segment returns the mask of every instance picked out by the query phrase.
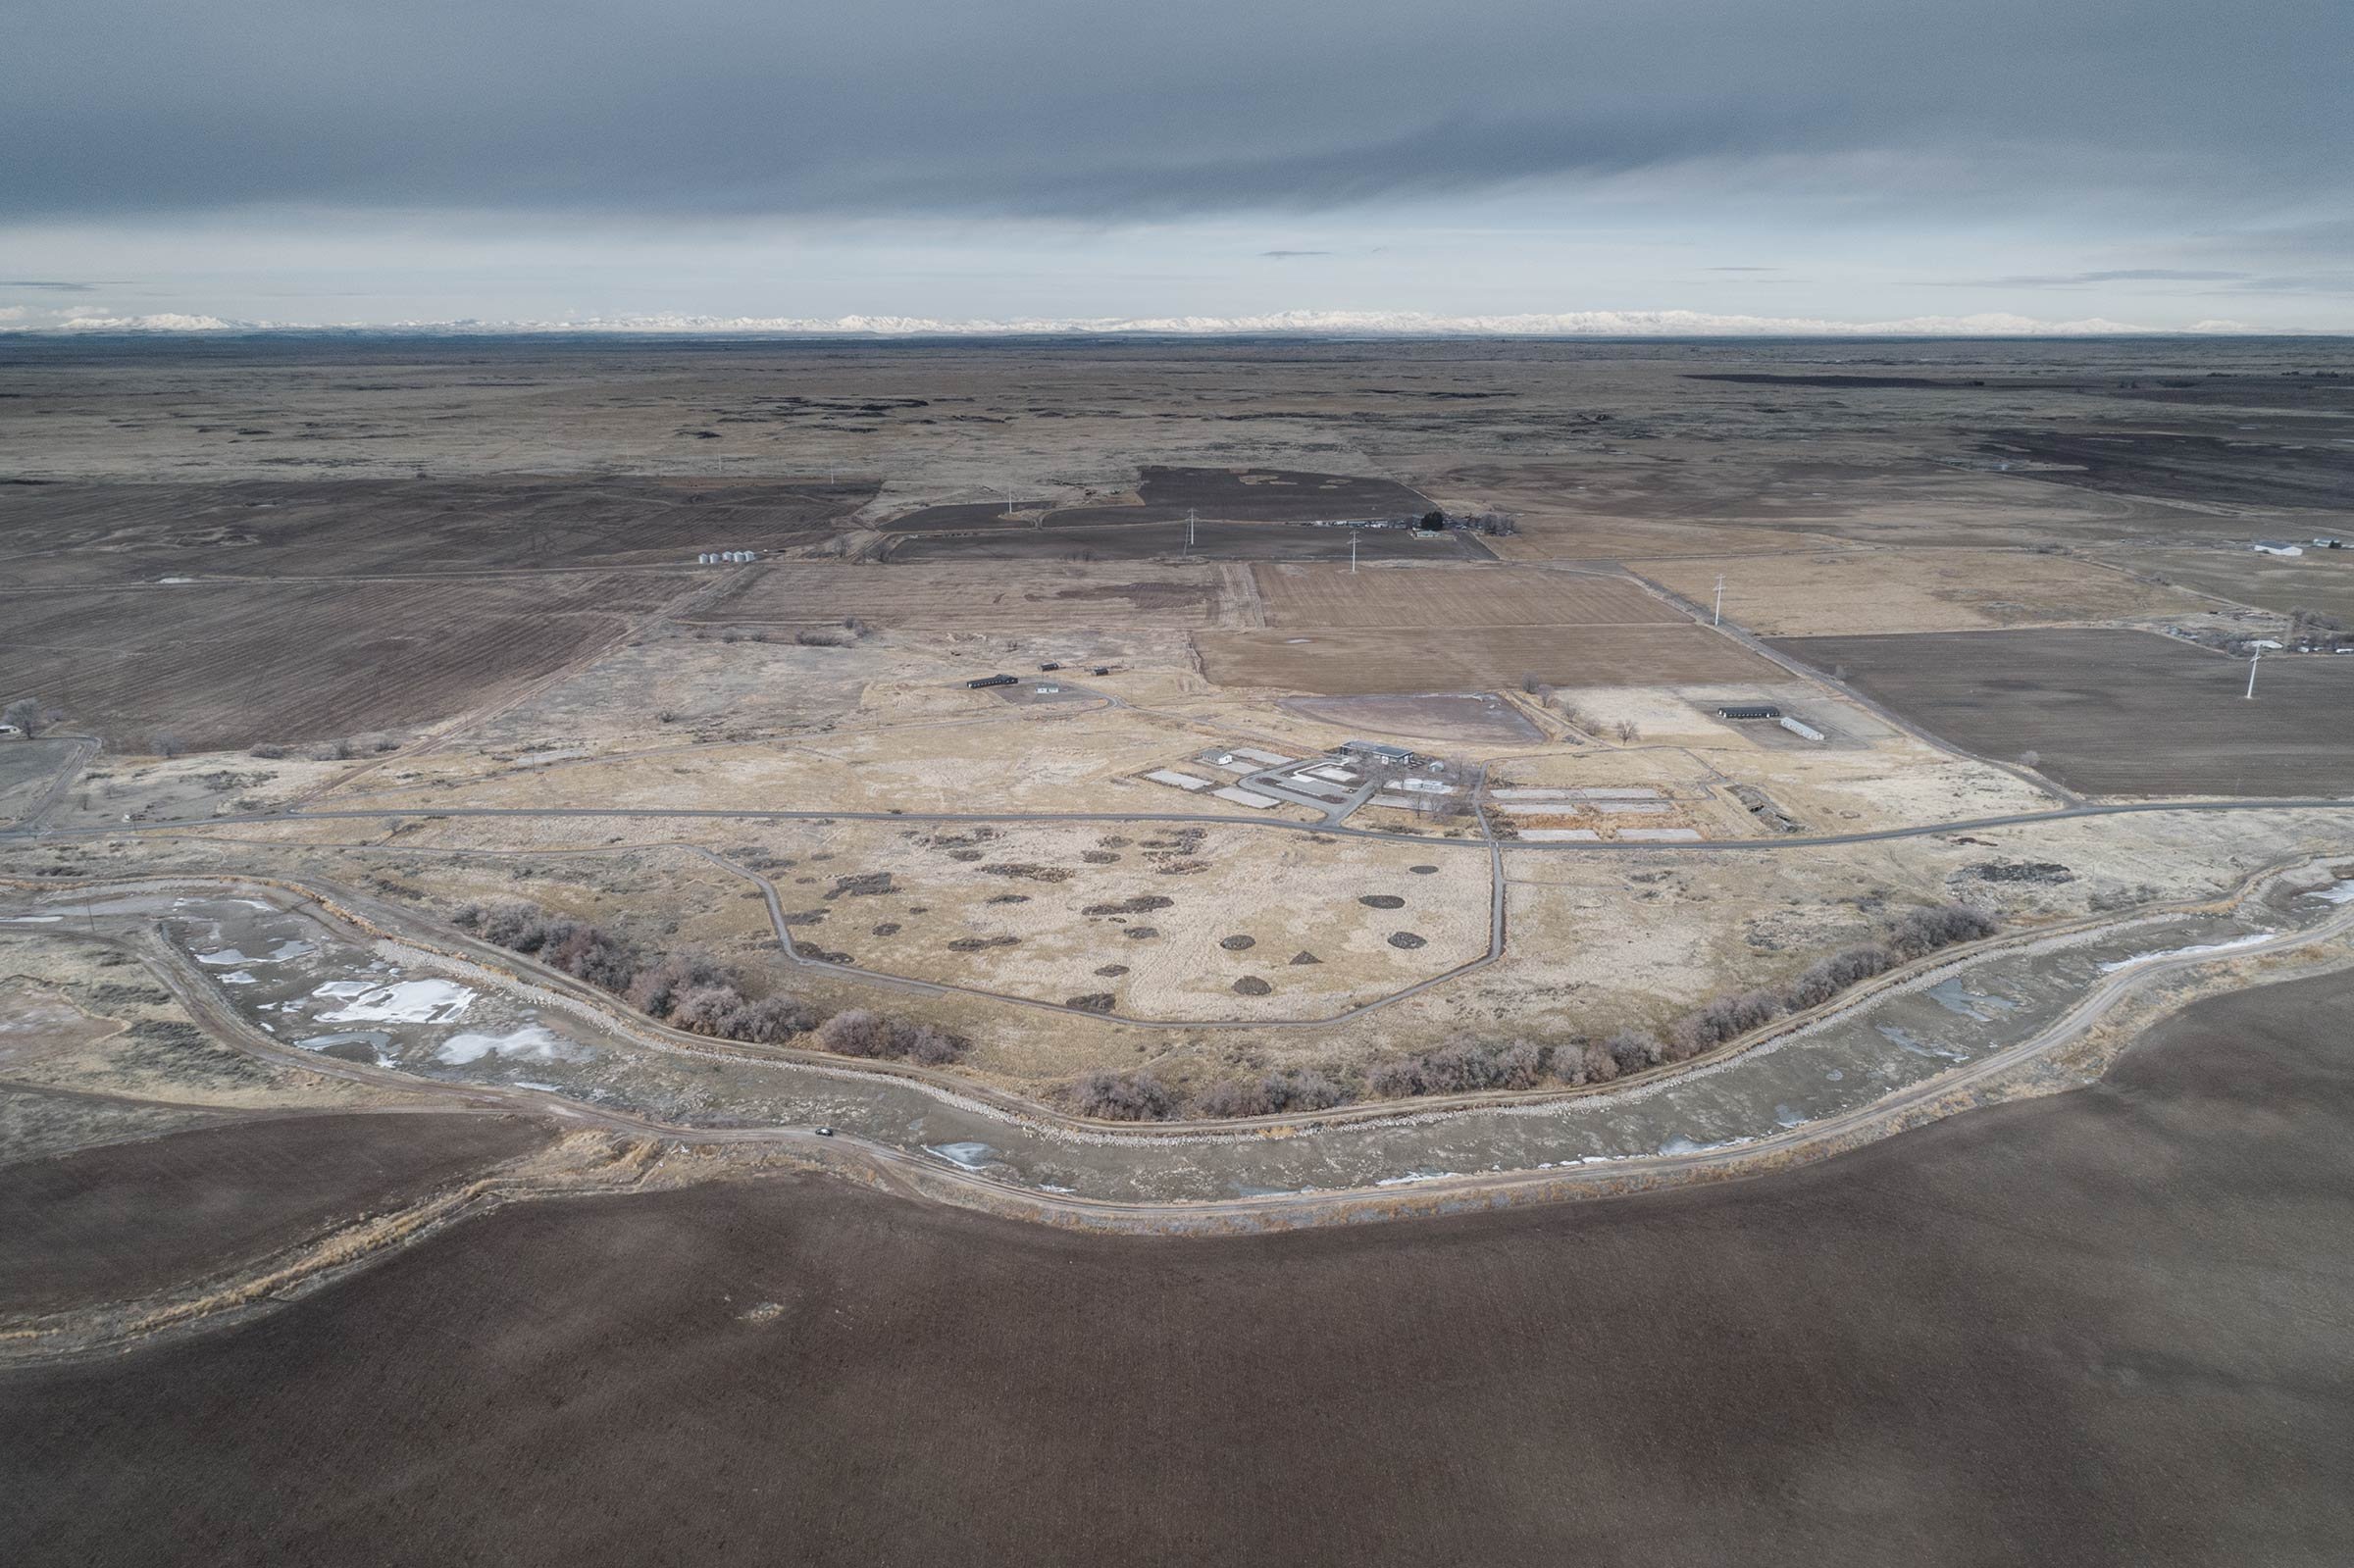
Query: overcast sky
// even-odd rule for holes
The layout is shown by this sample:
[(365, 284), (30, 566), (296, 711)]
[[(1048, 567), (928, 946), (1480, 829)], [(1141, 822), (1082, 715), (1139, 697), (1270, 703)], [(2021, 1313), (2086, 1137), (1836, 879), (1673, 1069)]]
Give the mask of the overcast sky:
[(2344, 0), (17, 0), (0, 74), (0, 320), (17, 325), (170, 315), (297, 323), (900, 316), (946, 321), (1379, 312), (1445, 318), (1667, 311), (1848, 324), (2011, 315), (2042, 322), (2354, 330), (2354, 5)]

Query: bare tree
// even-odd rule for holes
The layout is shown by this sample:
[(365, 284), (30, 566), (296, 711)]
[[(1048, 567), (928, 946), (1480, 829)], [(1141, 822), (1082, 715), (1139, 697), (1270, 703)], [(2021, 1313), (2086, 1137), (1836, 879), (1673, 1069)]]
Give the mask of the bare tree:
[(1638, 724), (1631, 719), (1622, 719), (1615, 724), (1614, 731), (1618, 739), (1622, 742), (1631, 743), (1640, 737), (1640, 730)]
[(0, 722), (16, 727), (28, 737), (36, 735), (44, 725), (45, 711), (39, 700), (30, 696), (13, 700), (4, 710), (0, 710)]
[(157, 731), (150, 738), (150, 748), (153, 755), (166, 759), (178, 757), (184, 748), (182, 741), (173, 731)]

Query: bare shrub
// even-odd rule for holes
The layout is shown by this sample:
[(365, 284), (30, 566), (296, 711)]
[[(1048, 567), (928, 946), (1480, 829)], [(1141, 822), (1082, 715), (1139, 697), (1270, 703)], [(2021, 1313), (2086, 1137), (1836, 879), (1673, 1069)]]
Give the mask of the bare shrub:
[(826, 1021), (816, 1032), (816, 1042), (828, 1050), (846, 1055), (864, 1057), (880, 1057), (886, 1054), (888, 1037), (884, 1019), (871, 1009), (847, 1009)]
[(2000, 926), (1991, 916), (1969, 905), (1952, 903), (1910, 910), (1889, 925), (1885, 943), (1899, 958), (1910, 961), (1955, 943), (1983, 938), (1994, 935)]
[(790, 996), (773, 995), (745, 1005), (732, 1020), (728, 1037), (754, 1043), (775, 1043), (818, 1028), (822, 1017), (815, 1009)]
[(957, 1061), (969, 1048), (969, 1041), (928, 1024), (887, 1018), (868, 1009), (851, 1009), (834, 1016), (816, 1029), (813, 1038), (824, 1048), (844, 1055), (879, 1059), (910, 1059), (921, 1065), (936, 1066)]
[(1885, 945), (1873, 943), (1847, 948), (1815, 963), (1793, 980), (1785, 989), (1784, 1003), (1792, 1010), (1801, 1010), (1827, 1002), (1850, 986), (1897, 966), (1897, 956)]
[(288, 747), (277, 744), (259, 744), (249, 748), (249, 755), (255, 758), (265, 760), (278, 760), (285, 758), (289, 753)]
[(1175, 1116), (1184, 1102), (1180, 1091), (1149, 1073), (1097, 1071), (1078, 1080), (1070, 1087), (1070, 1099), (1082, 1115), (1097, 1119), (1122, 1121), (1163, 1121)]
[(1545, 1055), (1538, 1045), (1523, 1041), (1461, 1041), (1452, 1042), (1434, 1050), (1398, 1056), (1374, 1064), (1366, 1074), (1367, 1088), (1378, 1097), (1404, 1097), (1496, 1089), (1518, 1089), (1533, 1087), (1542, 1075)]
[(1664, 1046), (1667, 1061), (1682, 1061), (1760, 1027), (1783, 1011), (1780, 998), (1762, 988), (1716, 998), (1677, 1020), (1670, 1030)]
[(794, 634), (796, 643), (805, 646), (836, 648), (851, 646), (857, 639), (855, 633), (844, 630), (829, 628), (802, 629)]
[(1325, 1109), (1348, 1101), (1348, 1092), (1321, 1073), (1311, 1069), (1282, 1069), (1252, 1079), (1219, 1082), (1203, 1092), (1195, 1106), (1196, 1113), (1208, 1118), (1233, 1118)]
[(640, 957), (629, 942), (596, 927), (558, 917), (526, 902), (511, 901), (489, 906), (474, 905), (458, 911), (453, 923), (497, 945), (539, 958), (556, 969), (616, 993), (629, 992), (638, 975)]
[(1615, 1068), (1614, 1076), (1633, 1074), (1660, 1064), (1665, 1058), (1662, 1042), (1650, 1033), (1629, 1029), (1614, 1032), (1604, 1043), (1604, 1052)]
[(722, 1037), (734, 1037), (734, 1023), (745, 1006), (745, 1000), (733, 985), (709, 985), (683, 992), (673, 999), (668, 1020), (672, 1026), (691, 1033)]
[[(1621, 1071), (1611, 1043), (1600, 1039), (1587, 1039), (1577, 1044), (1576, 1083), (1601, 1084), (1614, 1081)], [(1557, 1063), (1561, 1055), (1557, 1051)]]
[(151, 755), (168, 759), (178, 757), (186, 748), (176, 733), (169, 731), (159, 731), (152, 735), (149, 742)]
[(708, 956), (694, 951), (668, 955), (638, 973), (627, 988), (627, 999), (640, 1010), (655, 1018), (668, 1018), (678, 1001), (691, 991), (733, 983), (725, 970)]

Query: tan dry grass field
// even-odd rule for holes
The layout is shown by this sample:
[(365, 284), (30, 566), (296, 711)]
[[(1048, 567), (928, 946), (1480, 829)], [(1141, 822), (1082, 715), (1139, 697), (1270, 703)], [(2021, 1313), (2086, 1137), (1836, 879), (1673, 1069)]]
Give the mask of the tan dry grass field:
[(1566, 625), (1680, 624), (1687, 618), (1635, 585), (1621, 580), (1501, 566), (1379, 567), (1352, 574), (1345, 568), (1289, 564), (1262, 564), (1253, 568), (1269, 628), (1499, 628)]
[(1967, 631), (2016, 626), (2076, 624), (2197, 612), (2209, 606), (2190, 594), (2136, 581), (2121, 571), (2073, 559), (2031, 552), (1918, 547), (1901, 549), (1860, 547), (1793, 554), (1629, 559), (1628, 567), (1703, 604), (1711, 604), (1717, 577), (1723, 577), (1725, 618), (1766, 635)]
[(1278, 688), (1327, 696), (1517, 686), (1525, 675), (1558, 685), (1659, 684), (1784, 679), (1779, 669), (1705, 628), (1663, 624), (1654, 626), (1483, 628), (1460, 631), (1407, 630), (1394, 633), (1371, 630), (1200, 632), (1194, 637), (1207, 677), (1222, 685)]
[[(1237, 829), (1156, 829), (1155, 824), (899, 827), (872, 822), (791, 829), (758, 828), (742, 841), (761, 845), (785, 903), (796, 942), (842, 954), (862, 968), (1059, 1003), (1096, 995), (1127, 1017), (1290, 1019), (1332, 1015), (1485, 954), (1490, 883), (1484, 855), (1431, 852), (1417, 845)], [(888, 891), (859, 891), (861, 878), (889, 877)], [(1422, 942), (1396, 946), (1388, 937), (1405, 931)]]

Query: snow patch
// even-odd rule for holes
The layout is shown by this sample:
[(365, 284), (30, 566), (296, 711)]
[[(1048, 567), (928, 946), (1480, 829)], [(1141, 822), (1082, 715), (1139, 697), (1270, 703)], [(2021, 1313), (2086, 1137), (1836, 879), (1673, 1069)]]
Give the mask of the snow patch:
[(492, 1055), (503, 1060), (577, 1061), (594, 1054), (588, 1048), (540, 1025), (527, 1024), (504, 1036), (466, 1032), (451, 1037), (435, 1050), (435, 1059), (448, 1065), (465, 1065)]
[(2161, 960), (2204, 956), (2241, 949), (2270, 940), (2276, 933), (2260, 933), (2216, 943), (2193, 945), (2140, 954), (2102, 964), (2098, 968), (2104, 975)]
[(462, 1017), (475, 998), (476, 991), (447, 980), (426, 979), (365, 988), (355, 995), (346, 987), (358, 983), (332, 983), (320, 992), (349, 999), (346, 1005), (338, 1010), (318, 1015), (320, 1023), (394, 1022), (433, 1024), (453, 1022)]

